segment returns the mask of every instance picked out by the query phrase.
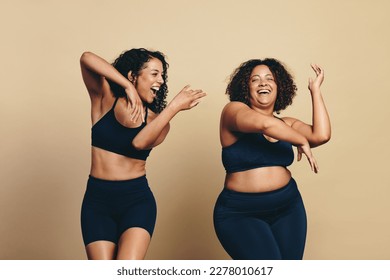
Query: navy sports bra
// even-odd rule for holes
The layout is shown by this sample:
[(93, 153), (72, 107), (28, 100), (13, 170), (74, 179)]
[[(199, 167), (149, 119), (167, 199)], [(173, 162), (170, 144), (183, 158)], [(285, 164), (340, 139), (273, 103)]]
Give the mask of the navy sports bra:
[(114, 103), (112, 108), (96, 123), (92, 127), (92, 136), (91, 134), (92, 142), (92, 146), (96, 147), (118, 154), (128, 157), (142, 160), (146, 160), (150, 153), (151, 149), (145, 150), (138, 150), (133, 147), (132, 142), (135, 137), (146, 125), (147, 114), (148, 110), (146, 110), (145, 121), (139, 127), (131, 128), (126, 127), (117, 121), (114, 110), (116, 104), (118, 100), (118, 97)]
[(266, 139), (262, 133), (249, 133), (248, 134), (244, 134), (232, 145), (222, 148), (222, 161), (227, 173), (230, 173), (244, 171), (261, 167), (276, 166), (283, 166), (285, 167), (291, 165), (294, 159), (294, 155), (291, 143), (283, 141), (271, 142)]

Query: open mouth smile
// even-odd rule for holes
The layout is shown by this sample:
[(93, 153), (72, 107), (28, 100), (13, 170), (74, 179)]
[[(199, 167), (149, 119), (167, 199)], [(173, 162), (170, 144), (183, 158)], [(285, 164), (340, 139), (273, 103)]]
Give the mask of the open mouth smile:
[(262, 90), (258, 90), (257, 93), (260, 94), (269, 94), (272, 92), (270, 90), (266, 89), (260, 89)]
[(156, 86), (152, 87), (151, 90), (152, 90), (154, 95), (156, 95), (160, 88)]

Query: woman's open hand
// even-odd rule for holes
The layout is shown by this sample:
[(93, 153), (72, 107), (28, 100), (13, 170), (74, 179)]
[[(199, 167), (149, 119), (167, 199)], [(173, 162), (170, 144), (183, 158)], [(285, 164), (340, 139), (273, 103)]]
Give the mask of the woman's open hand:
[(320, 87), (324, 79), (324, 71), (319, 65), (315, 64), (311, 64), (312, 69), (313, 69), (316, 74), (316, 76), (313, 80), (313, 78), (309, 78), (309, 81), (308, 88), (312, 93), (320, 90)]
[(316, 173), (318, 173), (319, 169), (318, 165), (311, 151), (309, 144), (304, 144), (306, 145), (297, 146), (298, 153), (297, 157), (298, 161), (300, 161), (302, 157), (302, 153), (303, 155), (304, 153), (307, 158), (311, 167), (311, 170), (315, 172)]
[(175, 107), (178, 111), (191, 109), (192, 108), (199, 104), (201, 98), (206, 97), (206, 93), (202, 91), (204, 90), (199, 89), (195, 90), (190, 89), (190, 85), (187, 85), (177, 94), (171, 102), (171, 105)]

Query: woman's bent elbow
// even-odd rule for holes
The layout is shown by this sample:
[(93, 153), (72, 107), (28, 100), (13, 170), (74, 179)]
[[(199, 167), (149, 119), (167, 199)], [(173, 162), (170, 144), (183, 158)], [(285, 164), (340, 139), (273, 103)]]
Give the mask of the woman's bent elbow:
[(322, 135), (318, 137), (313, 142), (311, 146), (314, 147), (320, 146), (324, 144), (325, 144), (330, 141), (331, 137), (331, 135), (329, 134), (325, 134), (327, 135)]
[(80, 57), (80, 63), (85, 63), (86, 59), (87, 61), (88, 59), (91, 55), (92, 53), (88, 51), (85, 51), (85, 53), (84, 51)]
[(133, 140), (132, 145), (136, 150), (141, 151), (139, 150), (144, 150), (149, 149), (149, 145), (147, 145), (147, 143), (140, 141), (134, 141)]
[(330, 141), (331, 137), (331, 133), (330, 133), (323, 135), (321, 139), (322, 144), (324, 144)]

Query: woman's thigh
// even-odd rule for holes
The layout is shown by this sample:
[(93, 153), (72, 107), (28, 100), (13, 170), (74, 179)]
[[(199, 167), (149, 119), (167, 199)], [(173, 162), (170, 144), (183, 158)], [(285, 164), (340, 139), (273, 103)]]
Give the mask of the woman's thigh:
[(281, 259), (281, 256), (278, 245), (273, 235), (273, 233), (268, 223), (260, 219), (248, 217), (244, 218), (232, 217), (233, 218), (228, 218), (223, 221), (216, 221), (215, 224), (216, 233), (222, 245), (227, 252), (233, 259), (242, 260), (247, 260), (276, 259)]

